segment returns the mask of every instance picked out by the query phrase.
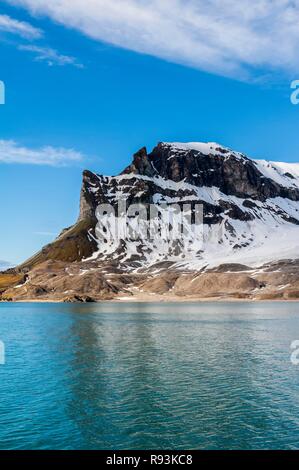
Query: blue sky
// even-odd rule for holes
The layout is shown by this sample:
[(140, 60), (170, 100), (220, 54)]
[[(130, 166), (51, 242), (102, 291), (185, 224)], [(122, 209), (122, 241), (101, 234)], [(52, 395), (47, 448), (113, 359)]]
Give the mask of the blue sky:
[[(288, 10), (291, 3), (298, 7), (297, 2), (275, 1), (277, 24), (272, 10), (264, 10), (269, 1), (256, 1), (257, 12), (249, 9), (250, 3), (244, 0), (242, 12), (237, 9), (237, 2), (223, 0), (217, 18), (213, 17), (215, 9), (198, 11), (201, 1), (187, 0), (184, 4), (179, 0), (145, 1), (139, 0), (108, 1), (75, 0), (76, 7), (65, 1), (16, 0), (0, 2), (0, 79), (6, 84), (6, 104), (0, 107), (0, 190), (1, 202), (0, 259), (18, 264), (54, 238), (63, 228), (72, 224), (77, 218), (82, 170), (86, 168), (105, 174), (117, 174), (129, 163), (134, 152), (145, 145), (150, 149), (159, 141), (216, 141), (254, 157), (274, 160), (299, 161), (299, 144), (298, 139), (299, 107), (290, 104), (290, 82), (299, 78), (299, 62), (294, 51), (298, 43), (297, 28), (293, 30), (290, 23), (294, 17), (294, 25), (298, 24), (298, 11)], [(286, 36), (273, 38), (277, 30), (284, 32)], [(172, 8), (170, 16), (165, 14), (167, 5)], [(219, 4), (216, 0), (212, 0), (204, 4)], [(268, 44), (268, 34), (272, 41)]]

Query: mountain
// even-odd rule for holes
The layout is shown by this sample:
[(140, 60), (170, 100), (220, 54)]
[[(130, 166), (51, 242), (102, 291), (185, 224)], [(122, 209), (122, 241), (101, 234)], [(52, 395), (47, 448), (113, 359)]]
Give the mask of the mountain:
[[(118, 176), (103, 176), (84, 170), (81, 193), (79, 218), (75, 225), (63, 231), (56, 240), (16, 269), (6, 274), (18, 276), (13, 285), (2, 292), (3, 299), (93, 300), (119, 298), (154, 298), (158, 299), (197, 298), (228, 298), (287, 299), (299, 297), (299, 164), (272, 162), (251, 159), (242, 153), (234, 151), (215, 143), (171, 143), (161, 142), (149, 154), (144, 147), (134, 155), (132, 163)], [(159, 207), (155, 218), (149, 223), (148, 217), (152, 207)], [(112, 230), (116, 225), (118, 229), (117, 236)], [(100, 207), (103, 213), (97, 218)]]
[(4, 270), (10, 267), (11, 265), (12, 267), (11, 263), (8, 262), (3, 260), (0, 260), (0, 271)]

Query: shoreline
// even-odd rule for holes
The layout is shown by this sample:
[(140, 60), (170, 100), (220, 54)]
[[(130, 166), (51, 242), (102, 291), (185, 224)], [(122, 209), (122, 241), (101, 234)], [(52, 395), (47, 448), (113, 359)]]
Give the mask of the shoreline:
[(175, 303), (214, 303), (262, 303), (276, 302), (287, 303), (299, 303), (299, 299), (247, 299), (239, 299), (231, 297), (219, 297), (197, 298), (160, 298), (155, 299), (143, 297), (142, 298), (132, 297), (132, 299), (124, 298), (96, 300), (93, 302), (67, 302), (61, 299), (31, 299), (10, 301), (0, 300), (0, 304), (21, 304), (25, 303), (56, 304), (74, 304), (78, 305), (87, 304), (110, 303), (117, 303), (121, 304), (130, 303)]

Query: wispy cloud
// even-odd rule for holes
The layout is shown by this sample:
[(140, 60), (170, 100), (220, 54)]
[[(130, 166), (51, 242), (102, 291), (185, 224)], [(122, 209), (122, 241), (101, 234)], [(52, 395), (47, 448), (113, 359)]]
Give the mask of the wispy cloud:
[(56, 22), (81, 31), (89, 37), (142, 53), (150, 54), (171, 61), (187, 65), (207, 71), (239, 78), (259, 75), (259, 70), (274, 71), (297, 72), (299, 67), (299, 57), (298, 53), (299, 39), (298, 19), (299, 15), (299, 0), (293, 0), (231, 0), (76, 0), (71, 2), (67, 0), (6, 0), (11, 4), (27, 7), (33, 15), (46, 15)]
[(37, 165), (60, 166), (65, 166), (82, 161), (84, 158), (83, 154), (73, 149), (57, 148), (50, 146), (34, 149), (22, 146), (11, 140), (0, 140), (0, 163), (13, 164), (30, 164)]
[(42, 30), (33, 26), (27, 22), (17, 20), (7, 15), (0, 15), (0, 31), (17, 35), (23, 38), (30, 39), (37, 39), (41, 38), (43, 34)]
[(83, 65), (77, 61), (75, 57), (60, 54), (57, 50), (47, 47), (43, 47), (32, 45), (19, 45), (19, 49), (23, 51), (27, 51), (35, 54), (35, 61), (41, 61), (45, 62), (50, 66), (54, 66), (56, 65), (61, 66), (70, 65), (74, 66), (78, 68), (83, 68)]
[(2, 260), (0, 260), (0, 271), (2, 271), (11, 267), (12, 267), (12, 264), (10, 262)]
[[(59, 66), (71, 65), (78, 68), (83, 68), (83, 66), (75, 57), (59, 53), (57, 50), (50, 47), (45, 47), (28, 43), (27, 45), (19, 45), (17, 49), (35, 54), (34, 55), (36, 61), (46, 62), (50, 66), (58, 65)], [(29, 22), (20, 21), (7, 15), (0, 15), (0, 31), (12, 34), (31, 41), (41, 39), (44, 33), (41, 29), (33, 26)]]
[(49, 236), (53, 237), (51, 236), (56, 236), (57, 234), (57, 233), (46, 231), (37, 231), (32, 233), (35, 235), (49, 237)]

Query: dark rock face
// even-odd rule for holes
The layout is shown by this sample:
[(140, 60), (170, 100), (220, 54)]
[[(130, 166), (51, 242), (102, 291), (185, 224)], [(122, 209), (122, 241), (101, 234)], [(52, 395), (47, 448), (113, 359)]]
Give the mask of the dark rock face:
[[(145, 146), (133, 156), (133, 162), (116, 178), (97, 175), (89, 171), (84, 171), (81, 194), (80, 213), (79, 220), (95, 219), (95, 209), (99, 204), (116, 202), (121, 193), (126, 199), (128, 204), (138, 203), (149, 204), (155, 203), (155, 195), (160, 194), (160, 202), (171, 199), (178, 204), (185, 202), (200, 203), (204, 205), (204, 222), (210, 224), (220, 223), (221, 215), (225, 210), (230, 218), (244, 221), (253, 220), (252, 212), (245, 210), (254, 208), (259, 209), (254, 200), (264, 202), (269, 198), (282, 197), (299, 202), (299, 189), (281, 186), (271, 179), (265, 177), (259, 170), (254, 162), (245, 156), (220, 147), (216, 149), (218, 153), (214, 154), (211, 147), (211, 152), (208, 156), (197, 150), (183, 150), (177, 149), (170, 144), (160, 143), (148, 155)], [(217, 187), (223, 194), (244, 199), (242, 209), (231, 202), (221, 200), (217, 203), (209, 203), (198, 196), (196, 188), (209, 187)], [(178, 184), (160, 186), (161, 179)], [(285, 220), (297, 224), (298, 220), (293, 217), (286, 216)], [(285, 215), (280, 210), (282, 218)]]
[(91, 297), (87, 296), (83, 297), (79, 295), (73, 295), (73, 296), (65, 298), (63, 301), (65, 303), (93, 303), (97, 301)]
[(138, 152), (134, 154), (132, 164), (127, 167), (123, 172), (123, 174), (128, 174), (133, 173), (146, 176), (153, 177), (156, 173), (147, 154), (147, 151), (145, 147), (142, 147)]
[(83, 178), (80, 199), (80, 208), (79, 217), (78, 221), (84, 220), (91, 219), (95, 218), (95, 208), (98, 203), (98, 198), (96, 198), (92, 188), (100, 189), (99, 186), (99, 178), (93, 173), (87, 170), (83, 171)]
[[(133, 173), (141, 175), (152, 176), (159, 175), (163, 178), (178, 182), (183, 180), (187, 183), (200, 187), (200, 186), (217, 187), (225, 194), (245, 198), (246, 197), (263, 201), (270, 197), (277, 197), (279, 196), (293, 200), (299, 200), (299, 190), (286, 188), (277, 184), (272, 180), (262, 175), (252, 160), (248, 159), (245, 155), (239, 154), (237, 157), (235, 152), (231, 152), (220, 147), (217, 149), (219, 153), (215, 156), (211, 151), (210, 155), (203, 154), (196, 150), (176, 150), (171, 144), (159, 143), (148, 156), (145, 147), (135, 154), (133, 164), (126, 168), (123, 173)], [(294, 178), (292, 175), (288, 174), (288, 178)]]

